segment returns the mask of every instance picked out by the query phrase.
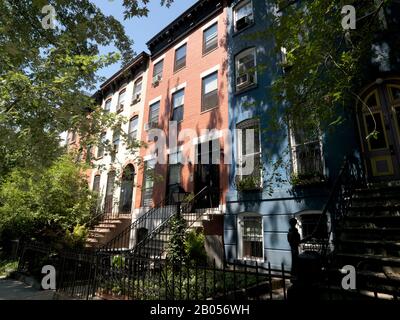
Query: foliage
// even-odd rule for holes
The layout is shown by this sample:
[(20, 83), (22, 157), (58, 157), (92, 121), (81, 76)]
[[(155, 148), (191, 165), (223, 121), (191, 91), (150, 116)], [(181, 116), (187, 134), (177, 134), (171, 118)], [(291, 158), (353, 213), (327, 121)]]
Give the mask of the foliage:
[[(379, 40), (376, 36), (381, 31), (384, 24), (381, 13), (389, 6), (391, 0), (375, 1), (319, 1), (278, 1), (272, 2), (279, 8), (278, 12), (271, 7), (269, 14), (271, 23), (261, 37), (267, 40), (274, 39), (274, 54), (280, 56), (281, 47), (286, 49), (286, 60), (281, 62), (284, 72), (273, 82), (272, 89), (278, 106), (285, 106), (285, 115), (282, 119), (275, 117), (273, 126), (280, 127), (279, 121), (285, 122), (289, 119), (302, 124), (305, 130), (314, 130), (319, 126), (324, 132), (327, 128), (337, 126), (346, 121), (340, 115), (343, 111), (354, 107), (354, 101), (359, 100), (357, 93), (368, 73), (374, 53), (372, 49), (375, 45), (380, 45)], [(356, 30), (345, 30), (342, 26), (342, 8), (346, 5), (355, 5), (358, 19)]]
[(0, 277), (5, 277), (9, 276), (12, 272), (17, 270), (18, 266), (18, 261), (14, 260), (0, 260)]
[(85, 225), (81, 225), (77, 224), (73, 229), (71, 233), (71, 231), (67, 229), (66, 231), (65, 240), (66, 245), (69, 247), (77, 248), (78, 247), (83, 247), (85, 243), (88, 236), (89, 231)]
[(184, 261), (185, 255), (185, 247), (184, 247), (186, 223), (184, 219), (181, 215), (175, 215), (171, 220), (170, 224), (170, 228), (171, 236), (169, 240), (169, 243), (167, 251), (167, 257), (170, 262), (174, 265), (178, 265)]
[[(68, 229), (73, 239), (82, 239), (85, 233), (83, 225), (90, 219), (92, 210), (95, 206), (97, 201), (96, 197), (89, 189), (81, 166), (76, 164), (69, 155), (63, 155), (48, 169), (38, 171), (33, 168), (22, 169), (17, 168), (6, 178), (0, 189), (0, 234), (3, 239), (12, 239), (16, 238), (41, 240), (45, 242), (49, 240), (60, 242), (64, 241)], [(72, 238), (67, 235), (68, 240)]]
[[(16, 1), (6, 0), (0, 2), (0, 147), (0, 180), (16, 167), (35, 167), (39, 169), (47, 167), (63, 152), (60, 135), (67, 131), (75, 131), (81, 138), (80, 144), (83, 151), (88, 146), (100, 145), (100, 134), (105, 127), (111, 127), (118, 122), (118, 117), (110, 113), (104, 114), (93, 98), (85, 92), (95, 90), (99, 82), (105, 80), (96, 75), (99, 70), (116, 62), (122, 57), (123, 64), (127, 64), (133, 57), (132, 40), (127, 37), (121, 23), (112, 16), (102, 12), (91, 0), (50, 0)], [(125, 18), (147, 15), (149, 0), (124, 0)], [(46, 5), (52, 5), (56, 13), (55, 29), (44, 29), (41, 22), (45, 17), (41, 9)], [(100, 55), (100, 47), (106, 47), (113, 44), (118, 51)], [(162, 4), (169, 6), (172, 0), (161, 0)], [(88, 122), (88, 112), (92, 114)]]
[(322, 183), (326, 181), (326, 177), (324, 175), (317, 173), (311, 173), (307, 174), (292, 174), (291, 177), (291, 182), (293, 186), (300, 186), (313, 185)]
[(203, 232), (198, 232), (193, 229), (191, 231), (187, 232), (184, 243), (186, 259), (189, 262), (201, 264), (206, 262), (207, 255), (205, 249), (205, 237)]
[(115, 255), (117, 256), (113, 256), (112, 261), (112, 266), (115, 268), (122, 268), (124, 264), (125, 260), (123, 256), (121, 255)]
[(260, 177), (256, 176), (248, 175), (249, 176), (237, 177), (235, 184), (236, 184), (236, 189), (239, 191), (248, 191), (259, 190), (261, 187), (261, 182)]

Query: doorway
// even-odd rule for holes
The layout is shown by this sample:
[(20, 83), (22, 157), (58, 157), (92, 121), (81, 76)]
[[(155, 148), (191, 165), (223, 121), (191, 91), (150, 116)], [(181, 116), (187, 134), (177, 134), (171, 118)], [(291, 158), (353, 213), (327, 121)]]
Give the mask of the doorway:
[(380, 80), (379, 84), (375, 84), (367, 90), (361, 95), (362, 103), (358, 103), (358, 123), (362, 145), (364, 159), (369, 181), (374, 182), (393, 180), (400, 180), (400, 80)]
[(220, 196), (220, 147), (219, 140), (215, 139), (215, 140), (208, 141), (198, 144), (196, 155), (197, 161), (195, 165), (194, 178), (194, 193), (196, 194), (202, 190), (206, 186), (208, 186), (210, 192), (206, 194), (206, 196), (200, 199), (197, 204), (197, 208), (215, 208), (219, 206)]

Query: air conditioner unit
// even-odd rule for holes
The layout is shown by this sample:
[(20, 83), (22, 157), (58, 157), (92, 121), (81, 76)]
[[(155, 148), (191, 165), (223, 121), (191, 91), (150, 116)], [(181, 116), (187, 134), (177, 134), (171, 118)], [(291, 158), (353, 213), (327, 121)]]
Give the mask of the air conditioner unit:
[(236, 22), (236, 31), (239, 31), (243, 29), (249, 25), (253, 22), (252, 16), (251, 15), (240, 18)]
[(141, 94), (139, 93), (138, 92), (135, 96), (135, 101), (140, 101), (141, 97)]
[(162, 77), (162, 76), (158, 74), (159, 75), (154, 76), (153, 79), (153, 85), (156, 85), (161, 81)]
[(241, 88), (246, 87), (255, 83), (254, 75), (252, 74), (246, 73), (237, 77), (236, 81), (236, 85), (239, 89)]
[(124, 107), (123, 103), (120, 103), (118, 106), (117, 112), (118, 111), (122, 111)]

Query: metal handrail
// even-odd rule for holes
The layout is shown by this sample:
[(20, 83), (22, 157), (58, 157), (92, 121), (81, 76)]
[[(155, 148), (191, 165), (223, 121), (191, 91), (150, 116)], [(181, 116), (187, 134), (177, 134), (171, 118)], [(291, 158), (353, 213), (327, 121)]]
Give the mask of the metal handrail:
[[(166, 219), (159, 225), (155, 228), (143, 239), (138, 243), (132, 251), (133, 254), (137, 254), (142, 248), (154, 238), (156, 234), (158, 234), (169, 224), (173, 217), (174, 217), (178, 214), (178, 210), (175, 212)], [(208, 190), (208, 186), (206, 186), (201, 190), (189, 201), (185, 203), (186, 205), (193, 204), (196, 199), (206, 190)], [(185, 230), (192, 225), (195, 221), (194, 221), (189, 225), (187, 226)], [(166, 250), (164, 249), (160, 252), (162, 253)]]

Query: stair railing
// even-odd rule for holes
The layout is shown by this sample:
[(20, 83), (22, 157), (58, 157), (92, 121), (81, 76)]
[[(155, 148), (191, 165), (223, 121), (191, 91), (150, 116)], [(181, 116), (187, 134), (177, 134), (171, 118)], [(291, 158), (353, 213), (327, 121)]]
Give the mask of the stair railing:
[[(169, 199), (165, 198), (152, 208), (140, 216), (116, 236), (104, 245), (99, 248), (99, 251), (105, 251), (122, 252), (131, 250), (131, 244), (132, 234), (137, 238), (139, 232), (146, 232), (150, 226), (152, 230), (156, 228), (158, 223), (162, 223), (170, 214), (174, 214), (170, 210), (166, 210), (163, 208), (168, 208)], [(142, 236), (144, 237), (147, 235), (143, 234)]]
[[(334, 250), (337, 239), (337, 226), (347, 214), (355, 189), (364, 185), (365, 183), (365, 174), (359, 159), (353, 156), (346, 156), (344, 160), (338, 175), (335, 180), (327, 201), (325, 205), (319, 220), (311, 235), (302, 240), (302, 247), (303, 251), (317, 251), (321, 256), (323, 261), (326, 259), (328, 254)], [(330, 218), (330, 229), (327, 228), (328, 214)]]
[[(166, 247), (170, 235), (168, 228), (172, 220), (178, 213), (177, 204), (174, 208), (174, 213), (172, 214), (150, 233), (140, 242), (135, 246), (131, 253), (135, 256), (146, 257), (156, 257), (160, 258), (167, 248)], [(193, 225), (204, 213), (200, 212), (195, 212), (197, 200), (198, 201), (205, 199), (201, 197), (206, 195), (210, 196), (210, 191), (208, 186), (205, 186), (202, 190), (197, 193), (190, 201), (181, 203), (179, 213), (182, 214), (187, 222), (185, 231)], [(159, 241), (161, 246), (157, 247)]]

